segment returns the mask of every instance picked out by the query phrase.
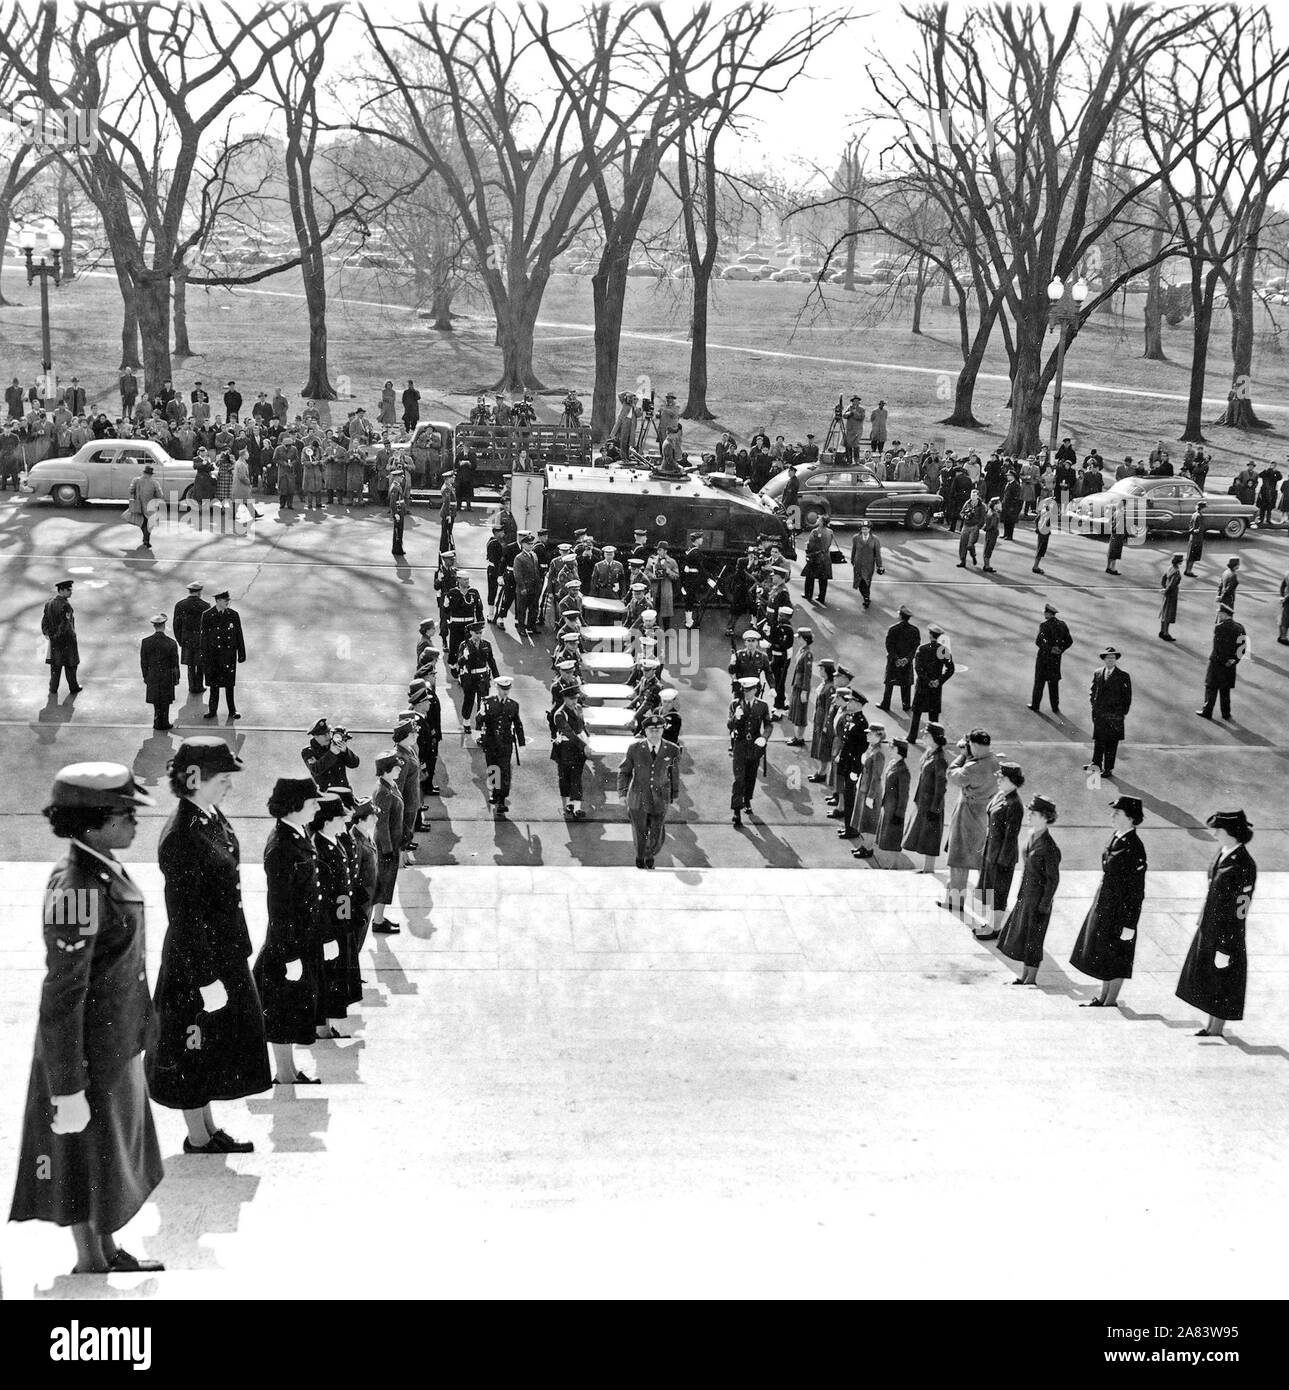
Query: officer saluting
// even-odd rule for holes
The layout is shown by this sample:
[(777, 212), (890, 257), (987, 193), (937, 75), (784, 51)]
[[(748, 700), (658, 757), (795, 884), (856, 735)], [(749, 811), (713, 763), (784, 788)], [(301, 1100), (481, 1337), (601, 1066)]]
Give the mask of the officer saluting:
[(508, 694), (513, 682), (510, 676), (497, 676), (495, 680), (496, 694), (485, 698), (475, 719), (479, 742), (486, 759), (486, 777), (489, 804), (494, 806), (498, 817), (504, 817), (507, 811), (512, 777), (512, 757), (517, 758), (517, 749), (525, 745), (526, 740), (518, 705)]
[(1029, 709), (1039, 713), (1044, 686), (1046, 686), (1052, 711), (1060, 713), (1059, 694), (1062, 654), (1073, 645), (1073, 639), (1065, 622), (1059, 618), (1057, 608), (1047, 603), (1044, 607), (1044, 616), (1035, 639), (1036, 653), (1033, 689)]
[(62, 672), (66, 670), (69, 693), (76, 694), (82, 689), (77, 679), (79, 656), (74, 614), (70, 600), (74, 582), (71, 578), (56, 583), (54, 596), (45, 602), (42, 617), (41, 632), (49, 640), (46, 662), (50, 667), (50, 695), (57, 695)]
[(230, 593), (226, 590), (215, 594), (215, 607), (204, 613), (201, 619), (200, 641), (203, 672), (209, 686), (208, 712), (202, 718), (215, 719), (218, 710), (220, 689), (224, 689), (229, 716), (235, 720), (241, 717), (236, 710), (234, 692), (238, 664), (246, 661), (246, 653), (240, 617), (230, 606)]
[(212, 607), (202, 596), (203, 583), (194, 580), (187, 585), (188, 597), (178, 601), (173, 609), (172, 630), (175, 641), (179, 644), (181, 661), (186, 668), (189, 693), (201, 693), (205, 689), (201, 660), (200, 635), (201, 618)]
[(1234, 619), (1232, 606), (1225, 602), (1218, 605), (1218, 617), (1213, 632), (1213, 641), (1205, 676), (1205, 692), (1204, 707), (1195, 712), (1201, 717), (1211, 720), (1215, 703), (1220, 699), (1221, 719), (1231, 720), (1231, 692), (1236, 683), (1236, 668), (1247, 653), (1247, 635), (1245, 627)]
[(755, 696), (761, 685), (759, 675), (739, 678), (739, 691), (731, 705), (727, 725), (731, 735), (730, 749), (733, 761), (733, 777), (731, 795), (732, 826), (742, 827), (741, 811), (747, 810), (750, 814), (758, 767), (764, 762), (767, 740), (771, 727), (770, 712), (765, 702)]
[(164, 632), (167, 617), (163, 613), (152, 616), (153, 632), (140, 642), (140, 666), (145, 685), (145, 699), (154, 709), (153, 728), (158, 731), (170, 731), (169, 713), (180, 676), (178, 644)]

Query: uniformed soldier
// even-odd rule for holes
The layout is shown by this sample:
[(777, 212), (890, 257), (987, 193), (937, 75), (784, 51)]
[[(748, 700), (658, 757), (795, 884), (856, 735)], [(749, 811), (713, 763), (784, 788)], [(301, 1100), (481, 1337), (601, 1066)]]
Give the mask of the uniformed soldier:
[(1045, 685), (1053, 714), (1060, 712), (1059, 694), (1062, 654), (1073, 645), (1073, 639), (1065, 622), (1059, 618), (1057, 609), (1050, 603), (1044, 606), (1044, 618), (1039, 627), (1035, 640), (1036, 652), (1033, 687), (1029, 709), (1039, 713)]
[(1205, 695), (1203, 708), (1195, 712), (1201, 717), (1211, 720), (1215, 703), (1220, 699), (1220, 713), (1223, 720), (1231, 720), (1231, 692), (1236, 683), (1236, 667), (1247, 654), (1248, 647), (1246, 628), (1233, 618), (1233, 606), (1225, 601), (1218, 605), (1217, 619), (1213, 632), (1213, 640), (1205, 676)]
[(159, 1261), (139, 1259), (115, 1244), (114, 1235), (132, 1219), (163, 1179), (163, 1166), (147, 1095), (142, 1054), (154, 1020), (147, 979), (143, 895), (115, 856), (136, 838), (136, 808), (154, 805), (125, 766), (108, 762), (65, 766), (56, 777), (45, 813), (54, 836), (70, 842), (47, 882), (43, 911), (45, 966), (10, 1221), (42, 1220), (72, 1229), (79, 1274), (136, 1273), (163, 1269)]
[(642, 713), (652, 712), (657, 706), (662, 688), (661, 674), (662, 670), (661, 663), (657, 657), (645, 656), (641, 661), (641, 675), (635, 687), (635, 693), (629, 701), (629, 706)]
[(732, 653), (728, 663), (728, 668), (732, 682), (732, 694), (738, 695), (740, 679), (755, 676), (760, 683), (765, 677), (769, 666), (768, 659), (760, 647), (761, 635), (756, 628), (747, 628), (742, 635), (745, 647)]
[(482, 599), (464, 571), (456, 571), (456, 587), (448, 596), (447, 618), (448, 634), (447, 656), (450, 663), (455, 661), (467, 633), (474, 624), (483, 624)]
[(463, 728), (467, 729), (471, 711), (484, 700), (491, 681), (498, 676), (498, 668), (491, 644), (483, 636), (484, 625), (479, 621), (471, 626), (468, 637), (461, 647), (455, 663), (455, 669), (463, 692), (462, 717)]
[(421, 771), (417, 750), (417, 721), (405, 719), (392, 729), (394, 752), (400, 763), (398, 787), (403, 804), (403, 840), (401, 848), (406, 854), (415, 851), (418, 843), (414, 837), (420, 821), (421, 798)]
[(757, 697), (761, 682), (759, 676), (744, 676), (738, 680), (739, 691), (731, 705), (727, 725), (730, 735), (730, 750), (733, 761), (731, 799), (732, 825), (742, 827), (741, 813), (745, 810), (750, 813), (758, 768), (765, 762), (768, 736), (771, 728), (770, 710), (765, 702)]
[(630, 628), (636, 628), (638, 619), (649, 608), (648, 587), (641, 578), (630, 584), (629, 594), (624, 619), (624, 625)]
[(663, 739), (663, 720), (655, 714), (645, 722), (644, 737), (636, 739), (629, 747), (618, 772), (618, 793), (625, 798), (629, 818), (632, 824), (636, 868), (652, 869), (665, 838), (665, 824), (669, 808), (679, 796), (679, 748)]
[(1218, 582), (1217, 601), (1219, 605), (1227, 605), (1234, 611), (1238, 589), (1240, 581), (1238, 572), (1240, 564), (1239, 557), (1230, 557), (1227, 562)]
[(603, 550), (603, 557), (594, 567), (590, 576), (590, 592), (593, 597), (609, 599), (622, 600), (626, 590), (626, 573), (622, 564), (616, 560), (616, 548), (607, 544)]
[(659, 708), (663, 718), (663, 739), (681, 748), (682, 716), (677, 707), (678, 691), (673, 688), (664, 688), (659, 695), (660, 704)]
[(564, 806), (564, 814), (578, 820), (586, 819), (586, 814), (582, 807), (584, 770), (590, 741), (579, 701), (580, 685), (565, 683), (560, 688), (560, 702), (553, 714), (551, 723), (553, 739), (551, 757), (557, 764), (560, 796)]
[(539, 603), (542, 581), (542, 572), (535, 540), (531, 533), (523, 533), (520, 537), (520, 547), (511, 564), (511, 576), (514, 587), (517, 631), (522, 634), (527, 632), (535, 635), (540, 626), (539, 615)]
[(427, 652), (433, 650), (437, 655), (439, 651), (436, 641), (437, 621), (432, 618), (424, 618), (418, 625), (418, 638), (416, 650), (416, 664), (418, 668), (422, 665)]
[(919, 646), (914, 655), (913, 664), (915, 681), (909, 730), (907, 736), (909, 742), (915, 742), (922, 716), (926, 715), (931, 723), (940, 721), (944, 685), (955, 675), (955, 666), (949, 642), (941, 625), (934, 623), (928, 627), (928, 640)]
[(1194, 577), (1194, 566), (1203, 556), (1206, 501), (1200, 501), (1195, 504), (1195, 509), (1188, 526), (1188, 544), (1185, 559), (1184, 575)]
[(644, 529), (636, 528), (633, 533), (633, 545), (629, 556), (630, 560), (639, 560), (641, 571), (653, 552), (653, 548), (648, 541), (648, 532)]
[(877, 708), (891, 713), (890, 702), (893, 690), (898, 687), (901, 694), (903, 712), (910, 712), (913, 677), (913, 659), (921, 641), (921, 631), (911, 622), (912, 612), (906, 605), (900, 605), (897, 622), (889, 628), (885, 638), (886, 660), (883, 697)]
[(1093, 674), (1090, 697), (1093, 728), (1093, 746), (1092, 761), (1083, 767), (1085, 771), (1099, 770), (1103, 776), (1112, 777), (1119, 744), (1125, 735), (1125, 720), (1132, 702), (1132, 685), (1129, 675), (1117, 667), (1122, 653), (1114, 646), (1108, 646), (1099, 654), (1104, 666)]
[(503, 557), (505, 545), (501, 524), (494, 522), (491, 528), (491, 533), (486, 548), (487, 602), (490, 611), (495, 617), (500, 584), (503, 572)]
[(784, 606), (776, 610), (768, 635), (769, 646), (768, 661), (769, 674), (774, 686), (776, 715), (786, 709), (786, 695), (785, 686), (787, 670), (795, 637), (795, 632), (792, 622), (793, 609), (789, 606)]
[(494, 805), (498, 818), (507, 814), (512, 775), (512, 758), (518, 761), (518, 748), (525, 746), (525, 736), (518, 704), (508, 695), (513, 682), (510, 676), (497, 676), (494, 682), (496, 694), (486, 697), (476, 717), (479, 744), (485, 756), (489, 804)]
[(309, 731), (310, 742), (300, 753), (319, 790), (327, 790), (339, 787), (350, 788), (348, 771), (361, 765), (359, 757), (351, 748), (351, 736), (348, 730), (340, 726), (332, 727), (325, 718), (320, 718)]
[(586, 533), (579, 541), (575, 549), (578, 577), (584, 590), (590, 590), (591, 578), (595, 568), (603, 558), (603, 552), (595, 544), (594, 537)]
[(77, 678), (79, 655), (74, 613), (70, 599), (75, 580), (67, 578), (56, 583), (54, 596), (47, 600), (43, 608), (41, 629), (48, 642), (46, 662), (50, 667), (49, 694), (57, 695), (62, 673), (66, 670), (69, 693), (76, 694), (82, 689)]
[(566, 691), (571, 691), (579, 704), (583, 702), (582, 684), (577, 674), (578, 662), (571, 657), (557, 657), (555, 664), (558, 673), (551, 687), (552, 700), (548, 720), (549, 727), (555, 710), (561, 706)]
[(841, 821), (843, 826), (838, 833), (840, 838), (854, 838), (857, 832), (851, 832), (849, 828), (853, 814), (863, 757), (868, 745), (867, 740), (868, 721), (863, 711), (867, 699), (851, 686), (837, 692), (844, 705), (844, 712), (837, 726), (834, 740), (835, 752), (834, 762), (837, 792), (825, 800), (834, 809), (828, 813), (829, 818)]
[(575, 615), (579, 623), (584, 622), (584, 613), (582, 595), (582, 581), (578, 578), (570, 578), (565, 583), (557, 604), (557, 620), (562, 624), (570, 614)]
[(689, 539), (689, 547), (684, 554), (681, 566), (681, 580), (682, 602), (685, 614), (685, 626), (688, 630), (694, 626), (695, 613), (708, 587), (707, 554), (705, 550), (703, 532), (694, 532)]
[(208, 711), (202, 718), (215, 719), (218, 710), (220, 690), (224, 691), (229, 716), (235, 720), (242, 718), (235, 708), (235, 689), (237, 666), (247, 660), (240, 615), (230, 607), (230, 591), (224, 590), (215, 595), (215, 606), (201, 615), (200, 640), (203, 673), (209, 689)]
[(173, 609), (172, 626), (173, 635), (180, 648), (180, 658), (186, 669), (189, 693), (201, 693), (205, 690), (201, 662), (200, 633), (201, 618), (212, 607), (202, 596), (203, 583), (199, 581), (192, 581), (187, 586), (188, 596), (178, 601)]
[(552, 662), (552, 669), (560, 670), (562, 662), (571, 661), (579, 684), (584, 678), (584, 668), (580, 646), (581, 641), (580, 634), (569, 632), (558, 640)]
[(440, 795), (440, 789), (435, 780), (439, 746), (442, 740), (441, 715), (441, 703), (434, 685), (418, 677), (411, 682), (408, 689), (409, 701), (418, 718), (417, 753), (420, 764), (422, 803), (426, 795)]
[(560, 542), (547, 569), (539, 603), (539, 620), (544, 621), (547, 604), (553, 598), (558, 599), (566, 579), (576, 574), (576, 558), (571, 544), (567, 542)]
[(153, 615), (151, 622), (154, 631), (141, 641), (140, 652), (141, 671), (145, 684), (145, 699), (154, 709), (153, 728), (158, 731), (170, 731), (169, 713), (180, 677), (179, 645), (163, 631), (167, 620), (164, 613)]

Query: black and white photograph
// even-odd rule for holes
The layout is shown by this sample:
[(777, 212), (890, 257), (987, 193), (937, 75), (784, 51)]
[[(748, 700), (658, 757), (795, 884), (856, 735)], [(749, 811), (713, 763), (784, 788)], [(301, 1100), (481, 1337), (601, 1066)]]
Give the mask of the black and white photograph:
[(879, 1303), (911, 1330), (944, 1313), (963, 1327), (1042, 1355), (1059, 1305), (1089, 1325), (1056, 1333), (1078, 1363), (1253, 1361), (1252, 1306), (1289, 1295), (1289, 791), (1289, 27), (1274, 5), (515, 0), (457, 5), (395, 0), (0, 0), (0, 1006), (7, 1064), (0, 1076), (0, 1290), (6, 1305), (72, 1303), (47, 1355), (186, 1374), (199, 1321), (172, 1352), (97, 1340), (96, 1326), (224, 1301), (257, 1306), (266, 1331), (319, 1302)]

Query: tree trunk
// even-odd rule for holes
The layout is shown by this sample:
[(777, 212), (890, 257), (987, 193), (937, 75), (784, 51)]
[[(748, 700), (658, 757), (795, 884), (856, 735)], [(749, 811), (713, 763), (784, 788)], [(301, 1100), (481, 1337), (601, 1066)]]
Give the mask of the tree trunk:
[(439, 283), (434, 286), (431, 307), (432, 329), (448, 332), (454, 331), (451, 312), (452, 290), (447, 284)]
[(502, 359), (502, 373), (490, 389), (508, 393), (545, 390), (544, 384), (536, 377), (533, 365), (533, 346), (536, 318), (540, 310), (545, 281), (530, 281), (523, 293), (507, 295), (496, 309)]
[(611, 431), (616, 417), (617, 387), (620, 353), (620, 342), (628, 268), (628, 248), (621, 247), (592, 275), (595, 376), (591, 420), (592, 438), (597, 441), (605, 439)]
[(964, 362), (956, 381), (953, 413), (941, 422), (947, 426), (963, 428), (982, 428), (982, 423), (973, 414), (975, 385), (989, 344), (997, 310), (991, 310), (983, 315), (964, 357)]
[(845, 291), (854, 292), (856, 288), (855, 279), (856, 246), (859, 223), (858, 210), (855, 199), (851, 196), (847, 201), (847, 244), (844, 287)]
[[(0, 252), (7, 242), (11, 218), (7, 203), (0, 203)], [(9, 306), (12, 302), (6, 299), (0, 287), (0, 307)], [(0, 255), (0, 271), (3, 267), (3, 257)]]
[(1013, 359), (1010, 426), (1001, 450), (1004, 455), (1020, 457), (1036, 452), (1039, 448), (1046, 382), (1042, 364), (1043, 337), (1047, 316), (1038, 305), (1023, 306), (1015, 326), (1015, 347)]
[(64, 238), (64, 246), (61, 257), (63, 269), (63, 277), (70, 281), (75, 277), (76, 257), (74, 235), (72, 225), (72, 210), (70, 194), (70, 177), (65, 168), (60, 170), (56, 199), (56, 222)]
[(139, 325), (137, 309), (137, 296), (129, 276), (122, 270), (118, 268), (118, 283), (122, 298), (123, 312), (121, 367), (141, 368), (142, 364), (139, 353)]
[(329, 381), (325, 270), (320, 247), (314, 243), (308, 249), (301, 266), (309, 324), (309, 364), (307, 380), (300, 392), (305, 399), (324, 400), (337, 400), (337, 392)]
[(922, 331), (921, 324), (922, 309), (926, 286), (926, 264), (925, 257), (919, 257), (915, 290), (911, 334), (920, 336)]
[(181, 271), (175, 274), (173, 286), (174, 353), (177, 358), (185, 359), (194, 355), (189, 343), (186, 310), (186, 294), (187, 284), (186, 275)]
[(941, 296), (940, 305), (944, 308), (951, 308), (953, 303), (950, 278), (946, 274), (941, 282)]
[(145, 391), (150, 394), (160, 390), (164, 382), (172, 377), (170, 342), (170, 274), (144, 270), (139, 276), (135, 298), (142, 348)]
[(1192, 357), (1185, 428), (1181, 438), (1185, 442), (1204, 443), (1203, 425), (1203, 400), (1209, 339), (1211, 331), (1215, 272), (1211, 273), (1202, 293), (1197, 293), (1198, 269), (1194, 269), (1192, 285), (1193, 317), (1193, 336)]
[(1253, 281), (1259, 249), (1255, 238), (1251, 237), (1241, 254), (1230, 293), (1232, 321), (1231, 337), (1232, 351), (1232, 383), (1225, 412), (1213, 423), (1243, 430), (1267, 429), (1272, 426), (1255, 415), (1252, 398), (1251, 373), (1254, 337), (1254, 304)]
[(707, 344), (711, 278), (709, 268), (700, 267), (692, 276), (693, 300), (691, 319), (691, 340), (687, 399), (681, 416), (686, 419), (704, 421), (716, 419), (707, 402), (708, 375)]
[[(1162, 274), (1160, 264), (1154, 264), (1148, 273), (1147, 290), (1144, 314), (1145, 345), (1143, 355), (1144, 360), (1166, 361), (1167, 357), (1163, 349), (1162, 338), (1163, 309)], [(1162, 244), (1162, 232), (1155, 232), (1152, 254), (1157, 254)]]

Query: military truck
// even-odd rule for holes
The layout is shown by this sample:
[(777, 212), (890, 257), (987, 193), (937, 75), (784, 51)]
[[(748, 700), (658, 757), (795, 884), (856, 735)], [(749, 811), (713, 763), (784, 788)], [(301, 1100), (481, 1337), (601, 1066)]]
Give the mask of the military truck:
[(770, 539), (787, 558), (795, 555), (794, 540), (783, 514), (735, 476), (621, 466), (591, 467), (552, 465), (536, 475), (515, 474), (511, 481), (511, 510), (520, 528), (535, 531), (544, 526), (552, 543), (572, 542), (579, 528), (591, 533), (597, 545), (613, 544), (622, 556), (635, 546), (634, 531), (646, 531), (648, 546), (664, 539), (678, 558), (690, 545), (692, 535), (701, 534), (709, 572), (724, 595), (735, 561), (745, 555), (750, 544), (759, 539)]
[(537, 472), (549, 463), (591, 464), (592, 449), (590, 427), (536, 424), (504, 426), (459, 422), (454, 425), (435, 421), (420, 425), (410, 441), (394, 446), (395, 454), (402, 453), (410, 458), (415, 487), (436, 490), (441, 486), (442, 476), (469, 454), (475, 464), (474, 483), (476, 489), (502, 491), (517, 466)]

